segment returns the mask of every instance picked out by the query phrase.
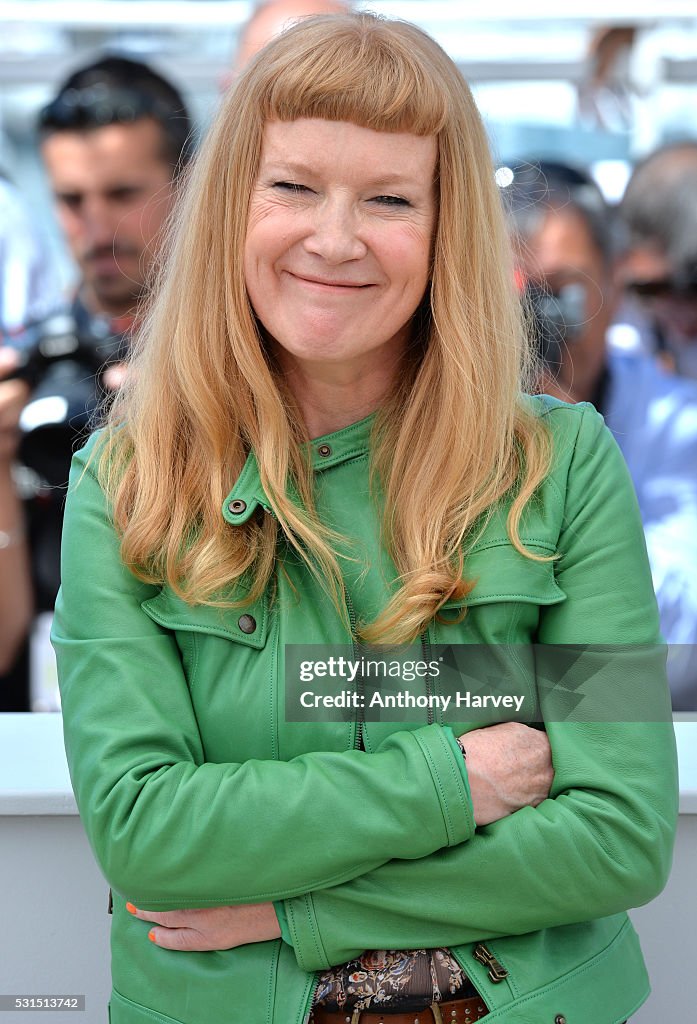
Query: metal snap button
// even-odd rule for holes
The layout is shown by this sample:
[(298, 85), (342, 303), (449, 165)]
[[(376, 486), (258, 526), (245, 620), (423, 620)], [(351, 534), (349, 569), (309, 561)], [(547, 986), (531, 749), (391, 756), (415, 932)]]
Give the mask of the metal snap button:
[(257, 625), (255, 618), (249, 614), (244, 614), (239, 618), (238, 625), (239, 627), (244, 633), (249, 634), (253, 633), (256, 629)]
[(565, 1016), (559, 1014), (555, 1016), (555, 1024), (566, 1024), (566, 1020)]
[(326, 444), (322, 444), (317, 449), (318, 453), (321, 457), (325, 458), (331, 455), (331, 447)]
[(246, 502), (240, 499), (237, 499), (230, 502), (228, 506), (229, 511), (233, 514), (238, 515), (242, 514), (247, 508)]

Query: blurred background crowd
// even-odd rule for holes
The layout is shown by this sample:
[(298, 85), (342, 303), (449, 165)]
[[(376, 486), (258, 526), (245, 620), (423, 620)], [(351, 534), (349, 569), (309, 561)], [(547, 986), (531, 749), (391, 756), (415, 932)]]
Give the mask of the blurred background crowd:
[(624, 454), (638, 496), (668, 654), (674, 710), (697, 711), (697, 10), (687, 2), (635, 3), (535, 0), (525, 5), (409, 0), (353, 5), (336, 0), (275, 0), (257, 4), (232, 0), (14, 0), (0, 5), (0, 587), (0, 711), (60, 709), (48, 631), (60, 574), (60, 529), (70, 455), (86, 435), (102, 402), (120, 386), (131, 333), (136, 328), (181, 175), (215, 109), (219, 95), (260, 47), (294, 18), (355, 6), (415, 22), (435, 37), (458, 63), (472, 87), (490, 133), (496, 177), (508, 215), (516, 262), (516, 280), (541, 357), (539, 388), (568, 401), (591, 401), (602, 411)]

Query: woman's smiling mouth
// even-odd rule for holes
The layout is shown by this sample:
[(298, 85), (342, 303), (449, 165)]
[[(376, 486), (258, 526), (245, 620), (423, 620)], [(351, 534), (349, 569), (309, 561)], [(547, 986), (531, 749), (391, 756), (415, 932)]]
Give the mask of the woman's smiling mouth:
[(290, 271), (285, 271), (289, 276), (304, 285), (316, 288), (333, 291), (344, 291), (364, 289), (372, 286), (371, 283), (356, 282), (347, 280), (336, 280), (326, 279), (310, 275), (297, 274)]

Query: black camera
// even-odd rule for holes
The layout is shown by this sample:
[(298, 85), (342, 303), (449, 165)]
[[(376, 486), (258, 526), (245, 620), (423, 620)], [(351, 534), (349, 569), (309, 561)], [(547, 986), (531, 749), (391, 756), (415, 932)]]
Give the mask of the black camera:
[(586, 321), (587, 297), (587, 290), (585, 285), (578, 283), (570, 283), (561, 287), (555, 292), (533, 281), (527, 281), (522, 292), (522, 299), (532, 337), (539, 356), (550, 372), (554, 374), (560, 369), (566, 345), (575, 341), (580, 334)]
[(19, 423), (21, 437), (18, 455), (20, 461), (31, 469), (50, 487), (63, 487), (67, 481), (72, 453), (93, 427), (106, 396), (102, 381), (103, 372), (108, 366), (125, 358), (128, 339), (123, 335), (114, 335), (109, 332), (107, 323), (98, 322), (91, 331), (80, 330), (74, 317), (69, 313), (54, 315), (39, 323), (27, 327), (11, 344), (20, 354), (20, 364), (13, 375), (27, 381), (32, 389), (31, 398), (22, 412)]

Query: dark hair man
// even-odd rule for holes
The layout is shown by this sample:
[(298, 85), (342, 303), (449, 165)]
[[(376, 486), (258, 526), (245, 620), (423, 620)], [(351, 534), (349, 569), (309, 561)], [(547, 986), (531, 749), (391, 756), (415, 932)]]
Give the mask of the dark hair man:
[(661, 352), (680, 374), (697, 379), (697, 140), (687, 140), (662, 147), (637, 164), (620, 205), (620, 214), (628, 235), (627, 249), (619, 266), (620, 278), (627, 293), (638, 302), (652, 329), (652, 347)]
[[(30, 487), (24, 503), (27, 530), (18, 519), (17, 502), (9, 486), (0, 487), (0, 525), (6, 546), (29, 545), (36, 611), (51, 612), (58, 587), (62, 504), (71, 456), (103, 392), (118, 386), (123, 376), (122, 359), (140, 302), (147, 292), (149, 276), (175, 196), (176, 179), (191, 154), (192, 125), (183, 98), (175, 87), (144, 63), (110, 55), (80, 68), (61, 85), (53, 99), (40, 112), (38, 125), (40, 149), (54, 196), (58, 218), (81, 277), (66, 315), (29, 329), (22, 354), (32, 352), (25, 374), (29, 382), (6, 379), (17, 372), (18, 356), (3, 348), (0, 369), (0, 482), (11, 479), (11, 466), (17, 457), (33, 471), (24, 477)], [(0, 709), (25, 710), (27, 669), (23, 667), (14, 686), (0, 685)], [(24, 588), (16, 575), (4, 573), (0, 586), (9, 601)], [(51, 657), (45, 636), (41, 652), (32, 651), (33, 658)], [(6, 665), (11, 652), (6, 651), (0, 661)], [(24, 562), (19, 551), (14, 555), (17, 564)], [(51, 706), (51, 695), (39, 706)]]
[(607, 349), (605, 335), (611, 323), (618, 293), (614, 282), (615, 252), (618, 244), (610, 212), (597, 186), (586, 174), (564, 165), (544, 162), (513, 167), (500, 180), (511, 180), (503, 190), (518, 255), (519, 281), (529, 308), (543, 359), (543, 389), (567, 401), (591, 401), (600, 409), (622, 450), (637, 492), (665, 639), (670, 643), (669, 670), (675, 710), (697, 709), (697, 467), (697, 384), (665, 373), (654, 356), (640, 353), (623, 354)]
[(118, 318), (131, 315), (145, 288), (148, 273), (173, 197), (173, 183), (190, 154), (191, 123), (181, 96), (173, 86), (146, 65), (121, 57), (106, 57), (75, 72), (64, 83), (53, 100), (41, 111), (39, 122), (41, 152), (56, 201), (57, 212), (67, 243), (82, 275), (79, 294), (88, 310)]

